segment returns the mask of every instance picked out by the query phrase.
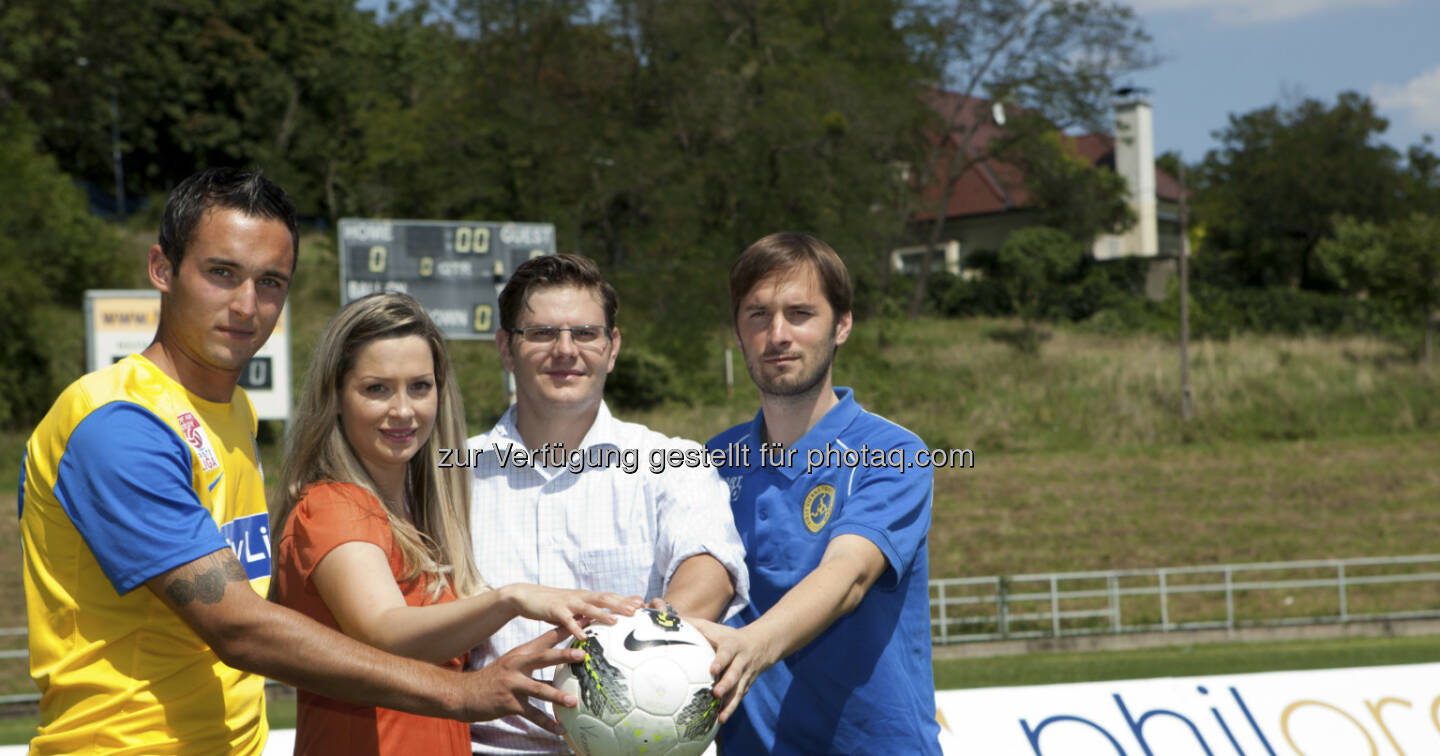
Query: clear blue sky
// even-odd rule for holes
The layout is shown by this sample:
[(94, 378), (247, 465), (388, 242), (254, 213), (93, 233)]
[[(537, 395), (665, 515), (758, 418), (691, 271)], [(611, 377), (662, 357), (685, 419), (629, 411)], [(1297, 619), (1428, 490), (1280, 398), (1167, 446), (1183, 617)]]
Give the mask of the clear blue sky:
[(1157, 152), (1180, 150), (1185, 160), (1194, 163), (1216, 144), (1210, 133), (1225, 127), (1230, 113), (1240, 114), (1278, 102), (1308, 97), (1332, 103), (1338, 93), (1352, 89), (1370, 97), (1390, 124), (1382, 139), (1402, 151), (1427, 132), (1440, 141), (1440, 4), (1437, 0), (1130, 0), (1163, 60), (1158, 66), (1133, 76), (1134, 83), (1151, 89)]

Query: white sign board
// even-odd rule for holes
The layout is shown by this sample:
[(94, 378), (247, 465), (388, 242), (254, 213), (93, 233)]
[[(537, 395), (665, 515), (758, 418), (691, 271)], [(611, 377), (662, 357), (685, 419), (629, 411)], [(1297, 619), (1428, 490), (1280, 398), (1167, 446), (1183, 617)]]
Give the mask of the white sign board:
[[(137, 290), (87, 290), (85, 302), (86, 334), (86, 372), (100, 369), (147, 347), (155, 335), (160, 309), (160, 293), (152, 289)], [(291, 401), (290, 351), (287, 306), (268, 340), (255, 355), (241, 375), (240, 383), (253, 402), (258, 419), (289, 421)]]
[(937, 691), (937, 712), (942, 724), (942, 743), (947, 753), (1031, 756), (1363, 756), (1440, 754), (1440, 663), (1360, 668)]

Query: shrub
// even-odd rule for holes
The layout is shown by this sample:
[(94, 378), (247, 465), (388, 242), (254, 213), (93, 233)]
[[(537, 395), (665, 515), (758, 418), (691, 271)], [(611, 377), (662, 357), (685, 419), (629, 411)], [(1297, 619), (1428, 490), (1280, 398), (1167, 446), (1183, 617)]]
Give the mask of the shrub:
[(0, 389), (0, 426), (30, 425), (38, 420), (57, 394), (83, 367), (82, 340), (56, 337), (78, 329), (62, 327), (67, 321), (78, 327), (84, 290), (105, 285), (117, 276), (115, 250), (119, 242), (111, 228), (88, 214), (86, 198), (58, 168), (52, 157), (40, 152), (34, 128), (13, 111), (0, 115), (0, 198), (0, 277)]
[(677, 397), (677, 376), (673, 363), (665, 357), (642, 348), (626, 346), (620, 352), (614, 369), (607, 379), (605, 392), (608, 400), (619, 408), (631, 410), (645, 410), (654, 408), (663, 402)]

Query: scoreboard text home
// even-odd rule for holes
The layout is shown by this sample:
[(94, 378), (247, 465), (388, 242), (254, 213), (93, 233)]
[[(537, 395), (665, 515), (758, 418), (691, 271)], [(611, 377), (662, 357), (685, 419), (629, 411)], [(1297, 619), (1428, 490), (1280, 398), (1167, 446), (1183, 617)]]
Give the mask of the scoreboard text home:
[(555, 226), (543, 223), (369, 219), (342, 219), (339, 224), (339, 251), (342, 305), (379, 290), (405, 292), (418, 300), (449, 339), (493, 339), (498, 324), (498, 295), (516, 266), (533, 257), (556, 253)]

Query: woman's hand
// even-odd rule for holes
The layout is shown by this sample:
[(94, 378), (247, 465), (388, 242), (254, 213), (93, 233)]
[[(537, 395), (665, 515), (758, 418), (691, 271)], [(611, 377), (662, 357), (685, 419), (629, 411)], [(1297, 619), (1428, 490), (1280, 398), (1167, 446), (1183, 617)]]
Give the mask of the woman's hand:
[(566, 630), (578, 639), (585, 639), (583, 628), (591, 620), (613, 625), (617, 620), (615, 614), (631, 615), (642, 606), (642, 599), (637, 596), (624, 597), (617, 593), (563, 589), (527, 584), (511, 584), (500, 589), (501, 600), (518, 616), (552, 623)]

